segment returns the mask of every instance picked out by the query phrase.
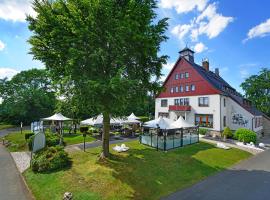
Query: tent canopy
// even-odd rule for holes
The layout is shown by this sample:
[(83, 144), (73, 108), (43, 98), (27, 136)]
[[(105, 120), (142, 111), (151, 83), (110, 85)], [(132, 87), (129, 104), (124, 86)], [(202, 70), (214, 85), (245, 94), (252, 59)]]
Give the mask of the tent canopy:
[(140, 121), (135, 119), (129, 118), (128, 119), (123, 121), (122, 123), (125, 124), (137, 124), (142, 123)]
[(177, 120), (171, 124), (172, 128), (186, 128), (193, 127), (195, 126), (189, 123), (185, 120), (184, 120), (182, 116), (181, 116), (177, 119), (179, 120)]
[[(90, 126), (98, 125), (102, 125), (103, 123), (103, 115), (101, 114), (99, 115), (98, 116), (87, 119), (80, 122), (83, 125), (92, 125)], [(112, 118), (111, 117), (110, 122), (111, 125), (116, 124), (121, 124), (123, 120), (122, 120), (119, 118)]]
[(172, 125), (173, 121), (169, 119), (164, 117), (164, 118), (160, 116), (159, 118), (146, 122), (145, 122), (144, 126), (146, 127), (153, 128), (157, 128), (159, 127), (161, 129), (170, 129), (171, 127), (171, 123)]
[(73, 119), (69, 118), (68, 118), (64, 116), (60, 113), (57, 113), (47, 118), (44, 118), (41, 120), (46, 121), (70, 121)]
[(136, 114), (132, 113), (131, 112), (130, 116), (126, 117), (129, 119), (127, 120), (133, 120), (133, 119), (137, 120), (141, 119), (138, 117), (134, 115)]

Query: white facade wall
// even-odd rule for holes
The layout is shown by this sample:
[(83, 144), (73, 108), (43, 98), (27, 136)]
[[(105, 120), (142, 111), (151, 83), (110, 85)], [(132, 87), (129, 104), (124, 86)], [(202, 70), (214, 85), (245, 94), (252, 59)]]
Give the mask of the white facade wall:
[[(169, 111), (169, 106), (174, 104), (174, 99), (185, 98), (189, 98), (189, 104), (191, 107), (191, 111), (186, 111), (186, 119), (190, 124), (195, 124), (195, 114), (213, 114), (213, 128), (210, 130), (220, 131), (224, 130), (225, 126), (228, 126), (231, 130), (235, 130), (239, 128), (247, 128), (256, 132), (259, 133), (262, 131), (262, 126), (255, 128), (255, 118), (260, 118), (263, 116), (255, 116), (249, 112), (229, 97), (224, 96), (216, 94), (218, 95), (187, 96), (183, 97), (157, 98), (156, 97), (155, 104), (155, 118), (158, 118), (159, 113), (168, 113), (170, 119), (175, 120), (177, 119), (177, 114), (173, 111)], [(199, 107), (198, 102), (198, 97), (209, 97), (209, 107)], [(167, 107), (161, 107), (161, 99), (168, 99)], [(233, 116), (241, 116), (245, 123), (244, 124), (237, 120), (233, 120)], [(185, 116), (185, 111), (177, 112), (177, 113), (183, 116)], [(226, 116), (226, 124), (224, 124), (224, 116)], [(225, 106), (224, 103), (224, 98), (225, 100)]]
[[(156, 98), (155, 105), (155, 118), (158, 118), (158, 114), (161, 112), (162, 113), (169, 113), (169, 118), (173, 120), (177, 120), (177, 116), (174, 111), (169, 112), (169, 107), (170, 105), (174, 105), (174, 99), (185, 98), (189, 98), (189, 104), (191, 107), (191, 111), (186, 111), (186, 119), (189, 123), (194, 124), (195, 124), (195, 114), (212, 114), (213, 116), (213, 128), (210, 128), (214, 130), (220, 131), (220, 95), (203, 95), (201, 96), (190, 96), (180, 97), (160, 98)], [(199, 107), (198, 97), (208, 97), (209, 99), (209, 107)], [(167, 107), (161, 107), (161, 99), (167, 99), (168, 101)], [(181, 112), (181, 116), (185, 116), (185, 112)]]

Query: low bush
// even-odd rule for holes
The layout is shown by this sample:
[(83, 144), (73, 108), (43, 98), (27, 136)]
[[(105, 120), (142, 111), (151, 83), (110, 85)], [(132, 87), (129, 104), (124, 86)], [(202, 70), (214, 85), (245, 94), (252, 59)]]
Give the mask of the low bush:
[(83, 127), (80, 127), (80, 131), (81, 133), (85, 133), (88, 132), (89, 128), (90, 127), (85, 126), (81, 126)]
[(234, 136), (234, 138), (240, 141), (245, 143), (249, 143), (251, 142), (256, 143), (257, 137), (256, 133), (248, 129), (242, 128), (240, 128), (236, 130)]
[(139, 119), (141, 122), (145, 122), (149, 121), (149, 117), (145, 116), (140, 116)]
[(222, 133), (222, 136), (225, 138), (232, 138), (233, 136), (233, 134), (229, 127), (225, 127), (225, 128)]
[(206, 135), (206, 134), (208, 131), (208, 129), (200, 128), (199, 129), (199, 134), (202, 135)]
[(25, 133), (25, 140), (28, 140), (32, 135), (33, 137), (34, 133)]
[(67, 153), (65, 152), (63, 147), (57, 146), (53, 147), (47, 147), (35, 153), (31, 162), (32, 170), (35, 172), (48, 172), (50, 171), (62, 169), (70, 165), (70, 160)]
[[(54, 146), (59, 145), (60, 140), (59, 136), (58, 136), (54, 134), (47, 133), (45, 134), (46, 140), (46, 146), (51, 147), (49, 146)], [(29, 150), (32, 150), (33, 141), (34, 137), (34, 135), (32, 135), (28, 140), (28, 146)]]

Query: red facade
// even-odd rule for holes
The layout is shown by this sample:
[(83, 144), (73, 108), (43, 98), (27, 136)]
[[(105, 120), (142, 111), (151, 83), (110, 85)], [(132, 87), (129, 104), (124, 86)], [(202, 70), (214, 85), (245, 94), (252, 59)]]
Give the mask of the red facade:
[[(167, 78), (164, 83), (165, 91), (160, 93), (157, 97), (157, 98), (178, 97), (192, 96), (203, 95), (217, 94), (221, 93), (215, 88), (206, 80), (194, 69), (192, 65), (183, 58), (177, 60), (177, 62), (169, 74)], [(188, 78), (181, 78), (175, 79), (175, 74), (181, 74), (185, 73), (188, 72), (189, 76)], [(171, 88), (173, 88), (183, 86), (183, 92), (180, 92), (180, 90), (172, 92), (171, 94)], [(195, 85), (195, 87), (194, 91), (191, 91), (191, 85)], [(189, 91), (184, 90), (187, 84), (189, 87)]]
[(191, 111), (191, 106), (183, 105), (185, 106), (179, 105), (170, 105), (169, 107), (169, 111)]

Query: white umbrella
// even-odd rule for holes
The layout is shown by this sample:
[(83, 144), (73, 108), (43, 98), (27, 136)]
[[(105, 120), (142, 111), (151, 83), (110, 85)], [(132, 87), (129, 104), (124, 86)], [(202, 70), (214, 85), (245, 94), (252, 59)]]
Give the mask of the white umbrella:
[(131, 119), (127, 118), (129, 119), (123, 121), (122, 123), (125, 124), (137, 124), (142, 123), (138, 120), (134, 119), (130, 118)]
[(159, 127), (161, 129), (170, 129), (171, 127), (171, 123), (172, 125), (173, 121), (169, 119), (164, 117), (164, 118), (160, 116), (159, 118), (146, 122), (145, 122), (144, 126), (146, 127), (153, 128), (157, 128)]
[(85, 125), (92, 125), (93, 127), (94, 123), (94, 122), (93, 118), (89, 118), (89, 119), (84, 120), (80, 122), (80, 124)]
[[(95, 117), (84, 120), (80, 122), (81, 124), (88, 125), (93, 125), (91, 126), (98, 125), (102, 125), (103, 123), (103, 115), (101, 114)], [(110, 120), (110, 124), (121, 124), (123, 120), (122, 120), (119, 118), (111, 118)]]
[(176, 121), (171, 124), (171, 128), (186, 128), (193, 127), (195, 126), (189, 123), (185, 120), (184, 120), (182, 116), (180, 116), (177, 121)]
[(132, 113), (131, 112), (130, 116), (127, 117), (129, 121), (130, 118), (130, 120), (134, 119), (137, 120), (141, 118), (138, 117), (134, 115), (136, 114)]
[(46, 120), (47, 121), (69, 121), (73, 120), (64, 116), (60, 113), (57, 113), (51, 116), (46, 118), (41, 119), (44, 121)]

